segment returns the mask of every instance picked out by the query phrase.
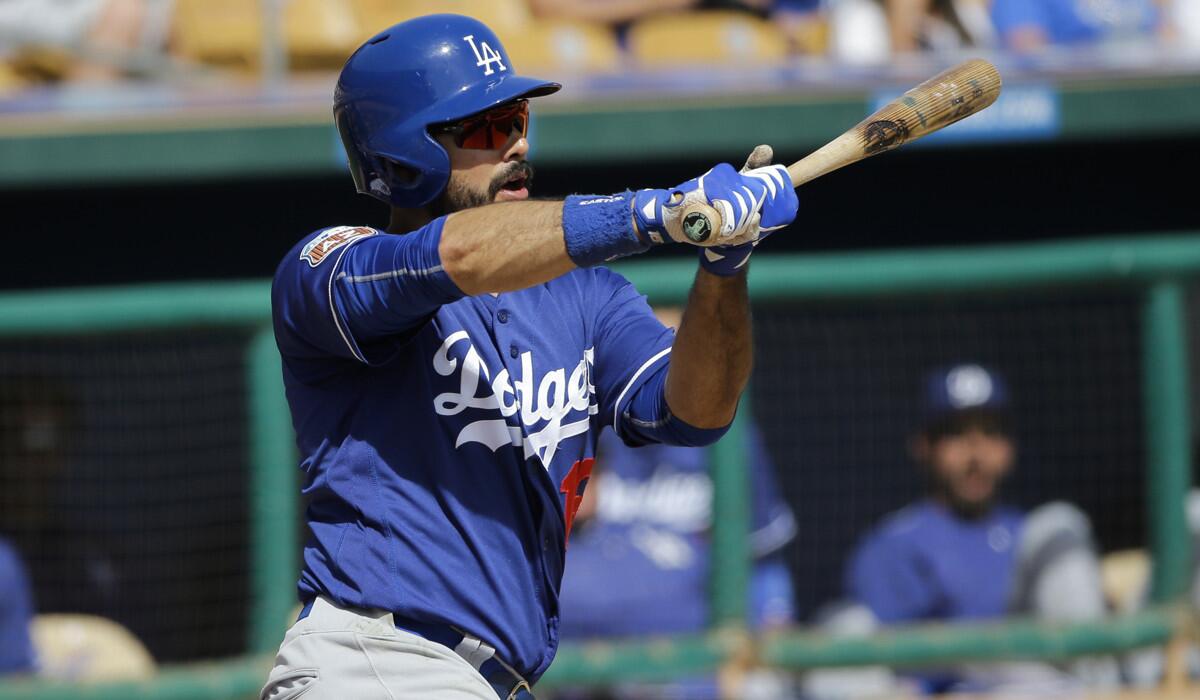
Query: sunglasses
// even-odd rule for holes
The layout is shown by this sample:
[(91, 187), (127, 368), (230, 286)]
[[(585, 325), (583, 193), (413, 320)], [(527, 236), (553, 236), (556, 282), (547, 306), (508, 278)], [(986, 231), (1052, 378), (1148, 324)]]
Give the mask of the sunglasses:
[(527, 134), (529, 118), (529, 109), (528, 100), (522, 99), (509, 104), (503, 105), (478, 115), (470, 117), (456, 123), (435, 128), (436, 132), (452, 134), (455, 145), (461, 148), (475, 150), (489, 150), (501, 148), (508, 140), (515, 130), (522, 139)]

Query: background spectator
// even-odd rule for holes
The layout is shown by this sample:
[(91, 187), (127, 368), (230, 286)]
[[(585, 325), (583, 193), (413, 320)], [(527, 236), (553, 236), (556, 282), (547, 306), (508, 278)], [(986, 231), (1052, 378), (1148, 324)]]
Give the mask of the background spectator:
[(1151, 36), (1163, 26), (1162, 14), (1154, 0), (992, 0), (991, 14), (1003, 47), (1019, 52), (1029, 52), (1039, 50), (1051, 45), (1079, 45), (1105, 40), (1117, 40)]
[[(849, 598), (867, 608), (882, 623), (992, 619), (1019, 612), (1050, 619), (1079, 621), (1101, 617), (1106, 611), (1088, 518), (1076, 508), (1064, 503), (1049, 504), (1027, 514), (1000, 501), (1001, 486), (1016, 465), (1016, 443), (1011, 430), (1007, 386), (996, 373), (977, 365), (965, 364), (930, 374), (923, 399), (923, 427), (911, 440), (910, 450), (928, 482), (928, 498), (893, 514), (865, 538), (851, 557), (845, 576)], [(1037, 677), (1050, 684), (1071, 683), (1046, 669), (1035, 672), (1027, 665), (1015, 667), (992, 667), (985, 676), (975, 672), (931, 673), (920, 678), (926, 692), (987, 688)], [(1116, 685), (1115, 663), (1086, 662), (1076, 668), (1091, 685)]]

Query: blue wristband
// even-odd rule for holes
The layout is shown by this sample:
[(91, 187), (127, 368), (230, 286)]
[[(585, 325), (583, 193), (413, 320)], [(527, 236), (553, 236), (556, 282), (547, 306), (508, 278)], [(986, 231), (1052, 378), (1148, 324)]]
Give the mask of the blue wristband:
[(573, 195), (566, 198), (563, 205), (562, 226), (568, 255), (577, 266), (584, 267), (598, 265), (613, 259), (643, 252), (651, 246), (639, 236), (633, 226), (631, 205), (633, 193), (626, 192), (608, 196), (584, 195)]

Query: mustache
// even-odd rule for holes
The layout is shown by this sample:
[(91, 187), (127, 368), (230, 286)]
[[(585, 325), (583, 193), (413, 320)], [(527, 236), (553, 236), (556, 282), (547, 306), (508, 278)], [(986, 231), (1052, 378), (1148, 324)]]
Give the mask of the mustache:
[(525, 187), (531, 190), (535, 172), (534, 168), (528, 161), (522, 160), (513, 163), (507, 168), (493, 178), (489, 186), (487, 201), (493, 201), (496, 196), (506, 182), (513, 180), (516, 176), (520, 175), (524, 177), (525, 183)]

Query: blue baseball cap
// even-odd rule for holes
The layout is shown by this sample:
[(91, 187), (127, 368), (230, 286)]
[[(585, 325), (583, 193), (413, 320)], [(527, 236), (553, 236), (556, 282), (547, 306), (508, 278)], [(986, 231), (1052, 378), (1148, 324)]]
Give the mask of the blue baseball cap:
[(1009, 406), (1009, 392), (1006, 384), (1000, 375), (992, 369), (973, 363), (963, 363), (944, 368), (940, 368), (927, 375), (922, 400), (922, 417), (926, 426), (952, 418), (960, 414), (982, 412), (1004, 414)]

